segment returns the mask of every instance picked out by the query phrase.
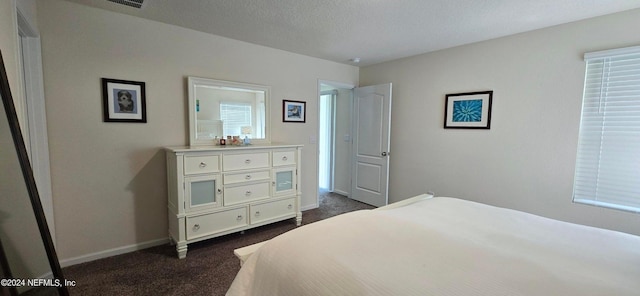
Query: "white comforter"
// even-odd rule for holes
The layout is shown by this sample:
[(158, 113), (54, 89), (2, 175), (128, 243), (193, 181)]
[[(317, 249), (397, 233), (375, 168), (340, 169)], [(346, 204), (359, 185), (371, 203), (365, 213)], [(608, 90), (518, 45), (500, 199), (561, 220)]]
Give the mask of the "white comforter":
[(640, 295), (640, 237), (621, 233), (562, 222), (524, 213), (457, 199), (440, 197), (425, 200), (406, 206), (383, 210), (365, 210), (342, 215), (304, 226), (275, 238), (264, 245), (245, 262), (227, 294), (232, 295), (472, 295), (581, 295)]

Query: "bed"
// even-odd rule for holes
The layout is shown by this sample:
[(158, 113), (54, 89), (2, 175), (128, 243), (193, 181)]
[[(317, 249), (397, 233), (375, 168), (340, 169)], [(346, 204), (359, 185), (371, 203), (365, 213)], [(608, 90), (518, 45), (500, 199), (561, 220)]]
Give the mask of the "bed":
[(640, 237), (628, 234), (558, 221), (521, 212), (454, 198), (424, 195), (374, 210), (363, 210), (341, 215), (304, 226), (283, 234), (263, 244), (245, 262), (227, 293), (228, 296), (243, 295), (508, 295), (640, 295)]

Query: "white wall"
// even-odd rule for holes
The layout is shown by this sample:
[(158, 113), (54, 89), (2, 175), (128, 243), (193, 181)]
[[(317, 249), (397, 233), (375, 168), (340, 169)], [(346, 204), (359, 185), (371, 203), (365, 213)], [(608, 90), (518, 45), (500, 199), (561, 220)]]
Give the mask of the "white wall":
[[(361, 86), (387, 82), (393, 82), (392, 141), (390, 171), (390, 201), (397, 201), (431, 190), (441, 196), (452, 196), (520, 210), (558, 219), (633, 233), (640, 234), (640, 215), (572, 203), (572, 190), (585, 66), (582, 57), (585, 52), (636, 45), (640, 42), (634, 28), (640, 28), (640, 10), (635, 10), (422, 55), (362, 68), (360, 74)], [(443, 130), (445, 93), (494, 90), (491, 130)]]
[[(188, 125), (186, 76), (195, 76), (272, 86), (271, 119), (272, 142), (304, 143), (302, 170), (303, 178), (302, 207), (316, 204), (317, 164), (317, 146), (309, 143), (309, 135), (317, 135), (317, 79), (328, 79), (358, 84), (358, 68), (228, 39), (195, 31), (57, 0), (38, 1), (38, 23), (41, 31), (52, 171), (52, 179), (58, 251), (63, 262), (77, 262), (88, 256), (101, 256), (102, 252), (167, 238), (167, 217), (166, 166), (161, 146), (188, 145)], [(102, 122), (101, 77), (146, 82), (147, 124)], [(307, 124), (282, 123), (282, 99), (307, 101)]]

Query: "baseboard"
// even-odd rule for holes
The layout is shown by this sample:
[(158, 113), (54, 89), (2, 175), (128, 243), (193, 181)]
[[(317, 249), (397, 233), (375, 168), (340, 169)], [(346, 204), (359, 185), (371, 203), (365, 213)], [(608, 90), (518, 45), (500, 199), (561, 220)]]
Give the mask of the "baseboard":
[(159, 239), (131, 245), (116, 248), (102, 251), (67, 259), (60, 260), (61, 267), (65, 267), (109, 257), (127, 253), (161, 245), (165, 244), (169, 242), (169, 238), (162, 238), (164, 239)]
[(319, 207), (320, 206), (316, 203), (313, 204), (304, 206), (301, 207), (301, 211), (304, 211), (314, 209)]
[(345, 196), (349, 197), (351, 195), (348, 192), (337, 189), (334, 189), (334, 193), (335, 193)]

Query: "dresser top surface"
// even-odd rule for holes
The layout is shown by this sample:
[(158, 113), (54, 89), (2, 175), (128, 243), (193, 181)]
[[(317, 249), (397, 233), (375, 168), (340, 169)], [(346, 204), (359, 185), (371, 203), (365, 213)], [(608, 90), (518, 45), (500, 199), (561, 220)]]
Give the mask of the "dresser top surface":
[(296, 148), (303, 147), (303, 145), (297, 144), (287, 144), (274, 143), (270, 144), (256, 144), (237, 146), (230, 145), (218, 146), (179, 146), (165, 147), (166, 151), (177, 152), (184, 152), (207, 151), (221, 151), (244, 150), (266, 149), (287, 148)]

